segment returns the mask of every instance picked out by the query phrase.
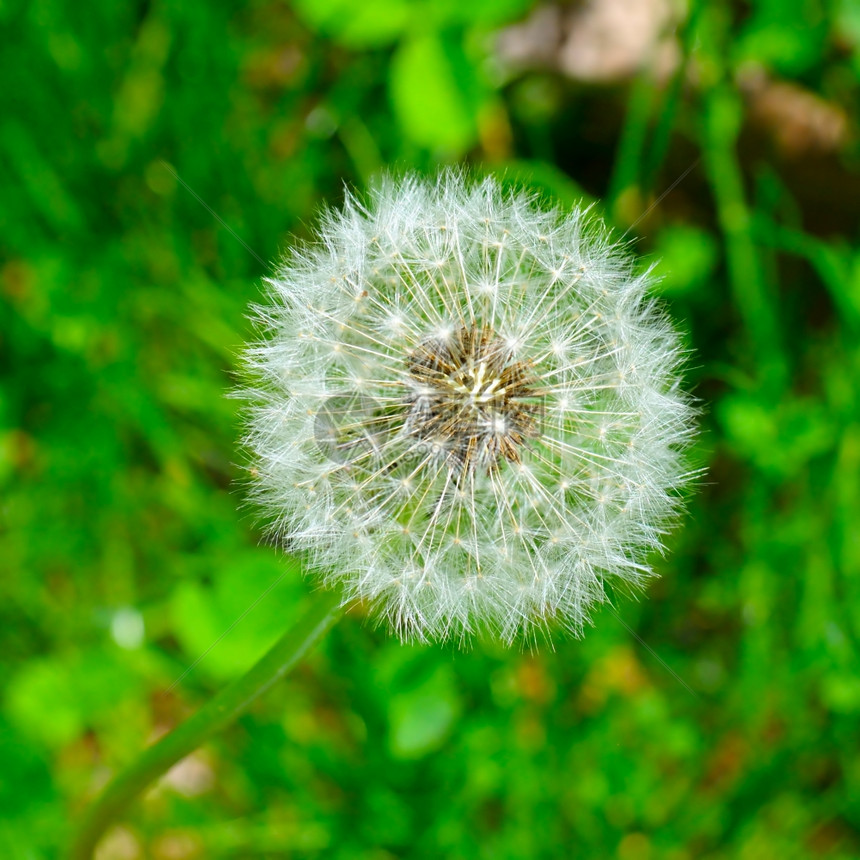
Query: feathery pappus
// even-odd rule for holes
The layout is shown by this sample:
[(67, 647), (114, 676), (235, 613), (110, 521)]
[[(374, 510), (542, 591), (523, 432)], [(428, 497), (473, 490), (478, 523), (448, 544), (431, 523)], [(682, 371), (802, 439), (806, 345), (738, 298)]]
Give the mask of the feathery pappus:
[(354, 197), (324, 216), (315, 243), (296, 249), (269, 282), (269, 302), (257, 310), (264, 333), (246, 354), (251, 373), (248, 444), (253, 457), (255, 495), (270, 518), (272, 533), (326, 583), (342, 585), (346, 600), (365, 599), (402, 638), (463, 639), (482, 630), (509, 641), (560, 625), (580, 635), (593, 605), (606, 599), (606, 583), (639, 587), (653, 574), (647, 561), (679, 508), (681, 490), (691, 475), (684, 462), (696, 411), (679, 385), (683, 351), (670, 321), (647, 294), (653, 279), (587, 210), (545, 209), (528, 193), (504, 191), (495, 179), (473, 180), (453, 171), (434, 178), (385, 179), (362, 203)]

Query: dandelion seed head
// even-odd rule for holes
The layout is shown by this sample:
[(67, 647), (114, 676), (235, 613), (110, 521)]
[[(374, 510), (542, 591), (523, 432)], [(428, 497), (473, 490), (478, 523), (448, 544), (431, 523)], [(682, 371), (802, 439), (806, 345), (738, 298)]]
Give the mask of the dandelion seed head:
[(579, 635), (611, 582), (641, 587), (653, 573), (647, 561), (679, 508), (679, 494), (689, 477), (684, 454), (692, 436), (693, 407), (678, 385), (683, 352), (671, 324), (648, 296), (650, 280), (586, 210), (546, 210), (525, 193), (504, 192), (492, 178), (477, 183), (450, 172), (431, 182), (414, 177), (385, 181), (363, 203), (350, 196), (342, 209), (325, 215), (316, 244), (297, 250), (269, 282), (269, 302), (258, 310), (264, 336), (246, 352), (251, 374), (248, 446), (252, 452), (255, 496), (270, 516), (273, 534), (292, 550), (305, 553), (307, 565), (326, 584), (342, 586), (346, 600), (363, 599), (403, 638), (462, 640), (485, 630), (507, 641), (560, 625)]

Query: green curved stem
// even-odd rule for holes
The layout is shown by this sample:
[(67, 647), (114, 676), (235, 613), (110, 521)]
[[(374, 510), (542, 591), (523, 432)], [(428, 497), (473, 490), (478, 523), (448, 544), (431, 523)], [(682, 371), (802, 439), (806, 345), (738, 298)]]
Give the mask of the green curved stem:
[(237, 718), (261, 695), (283, 678), (343, 614), (339, 595), (330, 591), (322, 591), (314, 595), (312, 604), (306, 613), (245, 675), (231, 683), (186, 721), (146, 750), (128, 767), (116, 776), (87, 812), (71, 848), (70, 860), (89, 860), (106, 829), (119, 817), (128, 805), (169, 768)]

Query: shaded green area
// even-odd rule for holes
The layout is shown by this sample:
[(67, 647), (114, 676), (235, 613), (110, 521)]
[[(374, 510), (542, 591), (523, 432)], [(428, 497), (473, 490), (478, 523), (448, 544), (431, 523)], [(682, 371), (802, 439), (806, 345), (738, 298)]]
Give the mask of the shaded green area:
[[(661, 293), (694, 350), (688, 379), (706, 405), (698, 457), (709, 470), (645, 600), (617, 604), (621, 617), (697, 694), (693, 696), (606, 610), (582, 642), (559, 640), (535, 656), (480, 643), (471, 652), (399, 645), (352, 612), (313, 657), (235, 727), (197, 753), (131, 813), (103, 851), (104, 858), (390, 857), (849, 858), (860, 855), (860, 294), (858, 103), (860, 99), (860, 12), (852, 0), (705, 4), (677, 28), (677, 70), (667, 78), (577, 83), (546, 64), (507, 70), (494, 55), (498, 29), (528, 13), (525, 0), (251, 3), (238, 8), (180, 3), (76, 6), (42, 0), (2, 4), (0, 118), (0, 856), (14, 858), (59, 857), (70, 825), (110, 773), (250, 665), (300, 613), (308, 592), (296, 563), (267, 548), (242, 500), (237, 403), (227, 397), (265, 268), (177, 180), (165, 162), (264, 260), (275, 260), (293, 234), (306, 235), (318, 208), (387, 166), (422, 169), (460, 160), (529, 184), (564, 203), (593, 198), (648, 260), (660, 257)], [(662, 201), (651, 206), (692, 164), (694, 169)]]

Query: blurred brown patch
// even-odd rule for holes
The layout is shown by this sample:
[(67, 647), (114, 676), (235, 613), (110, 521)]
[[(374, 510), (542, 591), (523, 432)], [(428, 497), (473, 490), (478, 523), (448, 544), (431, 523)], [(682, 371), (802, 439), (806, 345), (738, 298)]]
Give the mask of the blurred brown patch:
[(666, 79), (677, 67), (681, 53), (672, 31), (678, 22), (678, 13), (667, 0), (587, 0), (568, 6), (551, 4), (538, 7), (525, 22), (506, 29), (499, 40), (498, 49), (503, 60), (520, 68), (542, 67), (555, 69), (571, 79), (593, 83), (609, 83), (630, 78), (644, 68), (649, 68), (657, 79)]
[(705, 792), (715, 794), (722, 794), (734, 784), (741, 774), (749, 753), (749, 745), (739, 733), (729, 733), (722, 737), (707, 759), (704, 776), (702, 782), (702, 788)]
[(297, 44), (283, 44), (264, 48), (253, 53), (245, 60), (243, 76), (247, 84), (254, 89), (271, 89), (278, 90), (293, 83), (305, 65), (305, 55)]
[(857, 837), (855, 832), (843, 821), (836, 819), (831, 819), (814, 825), (804, 840), (807, 847), (808, 857), (822, 857), (831, 856), (834, 852), (845, 849), (850, 845), (857, 849)]
[(189, 829), (178, 829), (167, 832), (156, 839), (152, 847), (152, 857), (156, 860), (194, 860), (204, 857), (204, 847), (200, 835)]
[(626, 646), (620, 646), (595, 663), (585, 679), (580, 693), (579, 702), (581, 709), (587, 712), (592, 711), (603, 704), (611, 693), (617, 692), (626, 697), (632, 697), (649, 686), (649, 682), (632, 649)]
[(619, 860), (650, 860), (653, 856), (651, 840), (643, 833), (635, 832), (625, 835), (619, 844), (618, 851), (618, 856)]
[(554, 689), (546, 673), (543, 661), (535, 656), (524, 657), (517, 668), (517, 685), (524, 697), (538, 704), (545, 704), (554, 698)]
[(206, 752), (202, 750), (197, 750), (182, 759), (168, 771), (162, 779), (162, 783), (169, 786), (178, 793), (186, 797), (195, 797), (209, 791), (215, 784), (215, 774), (214, 769)]
[(3, 294), (17, 303), (26, 299), (30, 292), (34, 282), (34, 276), (31, 268), (24, 260), (10, 260), (0, 268), (0, 284)]
[(739, 77), (738, 83), (747, 101), (750, 122), (767, 133), (783, 155), (791, 158), (840, 151), (850, 139), (847, 113), (839, 106), (829, 102), (798, 84), (791, 82), (772, 80), (761, 69), (747, 71)]
[(141, 860), (144, 855), (140, 841), (135, 833), (130, 829), (124, 826), (114, 826), (107, 834), (100, 844), (94, 855), (95, 860)]

